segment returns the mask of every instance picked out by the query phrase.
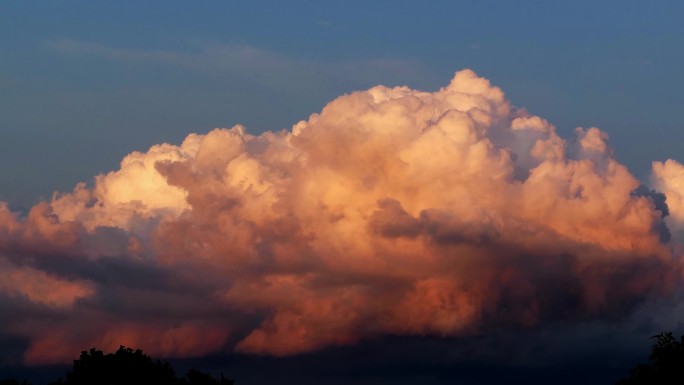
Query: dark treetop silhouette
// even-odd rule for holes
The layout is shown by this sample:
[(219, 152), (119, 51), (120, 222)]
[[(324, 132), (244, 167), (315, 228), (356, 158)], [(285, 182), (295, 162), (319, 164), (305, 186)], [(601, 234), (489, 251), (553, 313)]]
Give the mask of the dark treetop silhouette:
[(672, 332), (663, 332), (652, 337), (656, 342), (653, 346), (649, 358), (651, 362), (647, 364), (640, 365), (633, 369), (629, 377), (618, 381), (615, 385), (661, 385), (680, 384), (684, 383), (684, 335), (678, 340), (674, 337)]
[[(67, 373), (65, 380), (61, 379), (54, 381), (48, 385), (127, 385), (134, 384), (157, 385), (234, 385), (234, 381), (221, 377), (217, 379), (208, 374), (195, 369), (190, 369), (185, 377), (177, 378), (173, 369), (169, 363), (158, 360), (154, 360), (139, 349), (135, 350), (121, 346), (116, 352), (107, 354), (95, 348), (82, 352), (79, 359), (75, 360), (72, 370)], [(13, 379), (8, 380), (0, 380), (0, 385), (29, 385), (25, 382), (21, 383)]]

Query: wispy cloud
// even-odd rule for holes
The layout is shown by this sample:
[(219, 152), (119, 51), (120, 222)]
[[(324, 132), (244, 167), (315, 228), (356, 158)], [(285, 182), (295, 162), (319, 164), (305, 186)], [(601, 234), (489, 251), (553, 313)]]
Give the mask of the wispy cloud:
[(113, 47), (102, 44), (69, 39), (58, 39), (45, 42), (47, 48), (66, 55), (85, 55), (115, 61), (134, 63), (158, 63), (201, 71), (211, 75), (240, 76), (256, 80), (263, 84), (278, 86), (285, 84), (302, 84), (305, 78), (319, 82), (332, 81), (346, 81), (358, 84), (383, 80), (415, 78), (418, 73), (425, 73), (425, 65), (418, 60), (409, 58), (386, 58), (376, 57), (334, 61), (312, 58), (290, 56), (274, 51), (244, 44), (227, 44), (212, 42), (189, 42), (186, 50), (141, 50)]

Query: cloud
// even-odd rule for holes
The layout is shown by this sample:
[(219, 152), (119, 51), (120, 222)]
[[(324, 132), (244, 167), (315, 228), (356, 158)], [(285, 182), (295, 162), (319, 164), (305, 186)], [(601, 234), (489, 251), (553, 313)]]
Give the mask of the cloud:
[(304, 55), (297, 57), (289, 56), (276, 51), (247, 44), (228, 44), (216, 42), (196, 41), (187, 42), (184, 50), (151, 50), (119, 48), (103, 44), (70, 39), (54, 39), (45, 42), (46, 48), (64, 55), (97, 57), (112, 61), (141, 64), (150, 63), (161, 64), (194, 70), (216, 77), (238, 77), (242, 82), (246, 79), (254, 83), (274, 89), (288, 88), (293, 89), (303, 88), (302, 84), (339, 82), (357, 84), (370, 84), (378, 78), (400, 81), (407, 78), (416, 78), (425, 67), (421, 62), (410, 58), (393, 58), (375, 57), (336, 61), (330, 61)]
[[(9, 269), (20, 274), (0, 287), (0, 296), (21, 296), (39, 308), (61, 307), (59, 318), (39, 314), (7, 320), (15, 334), (30, 341), (23, 358), (30, 363), (66, 362), (70, 353), (94, 345), (131, 344), (165, 357), (199, 356), (226, 349), (255, 354), (292, 355), (389, 335), (470, 336), (497, 330), (535, 329), (563, 322), (577, 323), (625, 318), (649, 300), (669, 297), (679, 288), (681, 267), (676, 245), (663, 236), (668, 218), (680, 218), (674, 195), (679, 174), (666, 172), (674, 163), (655, 167), (666, 201), (656, 192), (639, 193), (640, 183), (613, 156), (606, 134), (596, 128), (578, 128), (573, 139), (562, 139), (548, 121), (512, 106), (501, 90), (469, 70), (459, 71), (448, 85), (435, 92), (379, 86), (342, 96), (288, 130), (252, 135), (242, 126), (189, 135), (180, 145), (161, 144), (125, 157), (119, 170), (97, 176), (91, 189), (80, 183), (72, 193), (55, 194), (50, 202), (38, 203), (26, 217), (0, 208), (0, 260)], [(57, 290), (21, 286), (27, 279)]]
[(684, 165), (674, 160), (670, 159), (664, 162), (653, 162), (652, 166), (651, 183), (657, 190), (665, 194), (670, 216), (665, 220), (673, 231), (675, 236), (680, 243), (684, 240)]
[(0, 272), (0, 293), (5, 296), (12, 297), (22, 297), (31, 302), (41, 305), (60, 308), (67, 307), (72, 307), (77, 300), (91, 296), (93, 291), (88, 282), (73, 282), (66, 280), (53, 277), (42, 271), (23, 266), (19, 267), (10, 264), (6, 261), (0, 260), (0, 266), (2, 269)]

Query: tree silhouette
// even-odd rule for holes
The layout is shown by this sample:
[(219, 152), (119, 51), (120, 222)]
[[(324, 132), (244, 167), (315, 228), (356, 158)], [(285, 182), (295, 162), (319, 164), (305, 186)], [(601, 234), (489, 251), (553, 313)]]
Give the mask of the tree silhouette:
[(114, 353), (105, 354), (101, 351), (94, 348), (81, 353), (80, 358), (74, 361), (73, 369), (66, 374), (66, 380), (58, 380), (48, 385), (125, 385), (134, 384), (157, 385), (233, 385), (235, 381), (224, 378), (222, 374), (220, 379), (215, 379), (209, 374), (193, 369), (189, 371), (186, 377), (179, 379), (175, 376), (174, 370), (168, 362), (155, 361), (139, 349), (135, 350), (120, 345), (118, 350)]
[(663, 332), (652, 337), (656, 342), (653, 346), (649, 358), (650, 364), (639, 365), (631, 371), (631, 375), (628, 378), (617, 381), (615, 385), (640, 385), (644, 384), (655, 385), (668, 385), (680, 384), (684, 383), (684, 335), (678, 340), (674, 337), (672, 332)]
[(190, 369), (186, 375), (187, 376), (179, 381), (183, 385), (234, 385), (234, 381), (226, 378), (221, 373), (221, 377), (218, 379), (213, 378), (210, 374), (202, 372), (198, 370), (194, 369)]

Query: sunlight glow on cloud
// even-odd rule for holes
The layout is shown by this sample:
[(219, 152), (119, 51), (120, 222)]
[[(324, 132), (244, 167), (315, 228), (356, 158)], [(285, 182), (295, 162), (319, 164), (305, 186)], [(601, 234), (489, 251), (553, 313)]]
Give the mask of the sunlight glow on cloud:
[(46, 306), (59, 308), (72, 307), (77, 300), (88, 297), (93, 294), (93, 290), (87, 282), (71, 282), (67, 280), (52, 277), (42, 271), (25, 266), (19, 267), (11, 265), (5, 261), (0, 259), (0, 295), (24, 297), (31, 302)]
[[(31, 342), (24, 359), (30, 363), (68, 362), (74, 349), (126, 343), (166, 357), (198, 356), (225, 349), (257, 354), (290, 355), (390, 334), (452, 336), (479, 334), (494, 328), (529, 328), (562, 320), (576, 322), (627, 315), (641, 302), (672, 294), (679, 283), (681, 267), (673, 242), (662, 235), (665, 224), (678, 227), (684, 220), (682, 165), (673, 161), (654, 164), (654, 187), (666, 194), (671, 218), (649, 194), (635, 194), (640, 182), (614, 158), (605, 133), (596, 128), (578, 128), (571, 139), (560, 138), (549, 121), (512, 106), (502, 91), (470, 70), (462, 70), (445, 87), (435, 92), (379, 86), (339, 97), (290, 130), (251, 135), (242, 126), (189, 135), (181, 145), (161, 144), (125, 157), (119, 170), (97, 176), (92, 190), (80, 183), (72, 193), (55, 194), (52, 200), (35, 205), (26, 218), (0, 208), (0, 261), (13, 278), (0, 285), (0, 299), (22, 292), (25, 300), (42, 306), (72, 306), (65, 317), (52, 319), (48, 330), (41, 312), (32, 313), (32, 330), (15, 326), (25, 320), (8, 318), (4, 323)], [(24, 281), (45, 282), (38, 288), (21, 286)]]

